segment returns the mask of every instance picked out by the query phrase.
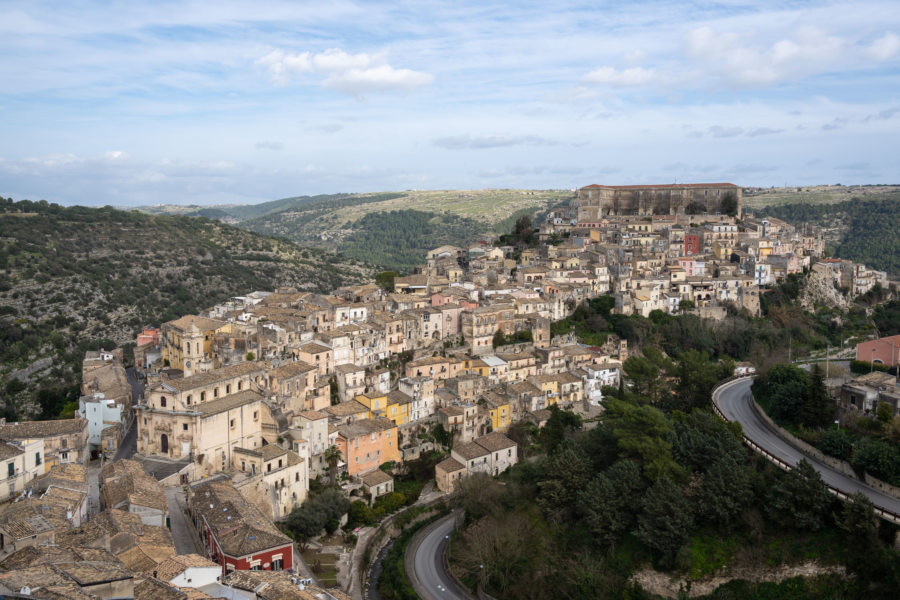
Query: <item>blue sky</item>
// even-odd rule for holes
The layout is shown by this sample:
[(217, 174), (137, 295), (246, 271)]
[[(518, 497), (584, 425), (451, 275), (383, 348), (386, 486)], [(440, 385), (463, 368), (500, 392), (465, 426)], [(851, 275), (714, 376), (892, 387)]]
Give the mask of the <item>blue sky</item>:
[(900, 183), (900, 2), (885, 2), (483, 2), (176, 2), (72, 2), (0, 2), (0, 195), (70, 204), (249, 203), (302, 194), (413, 189), (501, 188), (573, 188), (592, 183), (623, 184), (729, 180), (744, 186), (829, 183)]

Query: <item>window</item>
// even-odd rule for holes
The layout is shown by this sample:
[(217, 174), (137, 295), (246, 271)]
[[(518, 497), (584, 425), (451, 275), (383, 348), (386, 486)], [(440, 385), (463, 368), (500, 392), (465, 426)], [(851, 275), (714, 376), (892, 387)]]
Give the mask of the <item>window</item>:
[(183, 431), (187, 431), (188, 429), (188, 425), (189, 424), (185, 423), (183, 425)]
[(235, 427), (235, 421), (236, 420), (232, 419), (230, 421), (230, 427), (233, 428)]
[(231, 386), (232, 385), (228, 384), (226, 386), (226, 395), (231, 393)]
[(237, 385), (237, 387), (238, 391), (242, 390), (242, 383), (240, 380)]
[(41, 463), (41, 456), (40, 452), (37, 452), (35, 455), (35, 463), (36, 465), (40, 465)]
[(166, 407), (166, 399), (164, 396), (160, 398), (160, 407)]
[(219, 394), (218, 389), (219, 388), (215, 388), (214, 391), (214, 398), (217, 398)]
[(192, 396), (190, 395), (189, 394), (186, 398), (186, 404), (189, 405), (191, 404), (192, 400)]
[(299, 473), (295, 473), (295, 482), (299, 482), (300, 481), (299, 477)]
[(253, 420), (256, 421), (258, 420), (258, 413), (259, 412), (255, 411), (253, 413)]
[(9, 462), (8, 465), (8, 477), (13, 477), (15, 474), (15, 467), (13, 462)]
[(201, 402), (205, 401), (205, 391), (200, 393), (200, 400)]
[[(60, 457), (62, 458), (60, 459), (64, 461), (68, 460), (68, 452), (61, 452)], [(110, 445), (112, 445), (112, 440), (108, 440), (110, 441)]]
[(283, 560), (280, 558), (272, 560), (272, 570), (274, 571), (278, 571), (282, 570), (283, 566)]
[(282, 459), (279, 458), (278, 461), (278, 467), (281, 468), (282, 466)]
[(267, 472), (271, 472), (272, 467), (271, 463), (267, 463)]

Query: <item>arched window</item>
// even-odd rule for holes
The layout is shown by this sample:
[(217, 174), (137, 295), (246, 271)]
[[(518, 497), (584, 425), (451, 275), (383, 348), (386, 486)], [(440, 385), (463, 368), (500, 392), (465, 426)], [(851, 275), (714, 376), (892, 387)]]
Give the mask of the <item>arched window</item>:
[(166, 408), (166, 396), (165, 398), (164, 396), (160, 398), (160, 406), (164, 408), (165, 406)]

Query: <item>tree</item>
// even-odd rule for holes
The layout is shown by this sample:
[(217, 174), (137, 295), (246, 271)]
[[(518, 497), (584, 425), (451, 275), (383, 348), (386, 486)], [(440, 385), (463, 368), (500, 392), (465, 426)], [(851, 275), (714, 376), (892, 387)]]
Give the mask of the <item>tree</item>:
[(678, 403), (686, 412), (696, 408), (704, 408), (710, 405), (711, 399), (711, 391), (720, 378), (716, 364), (712, 362), (706, 353), (691, 349), (684, 353), (679, 357), (677, 369), (678, 381), (676, 388)]
[(255, 360), (255, 354), (252, 352), (248, 352), (245, 358), (247, 359), (245, 360), (249, 362)]
[(350, 509), (350, 501), (341, 491), (335, 488), (329, 488), (309, 497), (301, 506), (291, 511), (285, 520), (285, 526), (293, 534), (296, 539), (307, 539), (317, 536), (328, 526), (329, 522), (336, 522)]
[(681, 488), (668, 477), (662, 476), (647, 491), (641, 504), (642, 509), (635, 532), (636, 537), (647, 546), (660, 554), (665, 564), (671, 564), (677, 552), (687, 540), (694, 524), (692, 507)]
[(552, 454), (563, 441), (569, 432), (581, 429), (582, 425), (581, 418), (576, 414), (570, 411), (561, 409), (556, 405), (552, 405), (550, 408), (551, 415), (545, 425), (541, 429), (539, 435), (539, 440), (546, 450), (548, 454)]
[(495, 333), (493, 337), (492, 344), (495, 349), (500, 346), (504, 345), (506, 341), (506, 337), (502, 329), (498, 329)]
[(612, 426), (621, 457), (635, 459), (642, 465), (643, 473), (649, 480), (654, 481), (664, 476), (681, 479), (684, 470), (672, 459), (670, 437), (672, 426), (661, 411), (651, 406), (637, 406), (617, 400), (610, 400), (607, 406), (607, 417)]
[(639, 356), (630, 356), (623, 365), (626, 374), (633, 384), (634, 392), (640, 396), (644, 396), (652, 401), (656, 400), (657, 392), (659, 385), (659, 367), (654, 364), (646, 358)]
[(753, 493), (751, 485), (750, 472), (746, 466), (738, 463), (732, 456), (726, 455), (717, 460), (707, 471), (704, 477), (699, 496), (699, 503), (701, 514), (712, 523), (727, 530), (731, 529), (739, 520), (744, 510), (753, 499)]
[(592, 466), (589, 458), (579, 446), (568, 440), (561, 445), (557, 451), (548, 457), (545, 469), (548, 478), (538, 483), (540, 490), (538, 498), (538, 503), (551, 521), (555, 523), (561, 523), (567, 520), (575, 506), (575, 499), (578, 493), (584, 489), (591, 477)]
[(387, 292), (391, 293), (395, 292), (394, 283), (395, 278), (399, 276), (399, 273), (395, 271), (383, 271), (375, 275), (375, 281), (377, 285)]
[(886, 402), (880, 402), (876, 410), (876, 415), (879, 422), (886, 424), (893, 420), (894, 416), (894, 410), (892, 405)]
[(737, 199), (734, 193), (728, 192), (723, 198), (721, 204), (721, 212), (733, 217), (737, 215), (738, 204)]
[(793, 469), (786, 473), (781, 473), (772, 487), (767, 508), (773, 520), (787, 527), (802, 531), (807, 530), (816, 531), (822, 527), (827, 510), (831, 502), (831, 497), (820, 475), (809, 462), (804, 459)]
[(600, 548), (611, 549), (624, 533), (633, 528), (636, 514), (632, 505), (633, 499), (639, 497), (644, 487), (638, 465), (629, 459), (617, 463), (590, 481), (578, 494), (577, 499), (579, 512)]
[(807, 376), (807, 388), (799, 419), (800, 423), (812, 427), (823, 427), (831, 423), (835, 408), (834, 403), (828, 395), (824, 379), (824, 373), (818, 364), (814, 364)]
[(332, 487), (336, 485), (337, 473), (337, 465), (342, 457), (341, 451), (335, 446), (331, 446), (323, 452), (323, 459), (329, 464), (329, 480)]
[(859, 579), (861, 589), (867, 589), (870, 582), (880, 574), (886, 567), (883, 550), (879, 541), (873, 504), (864, 494), (858, 492), (844, 503), (842, 514), (838, 522), (839, 527), (845, 532), (844, 541), (847, 558), (847, 569)]

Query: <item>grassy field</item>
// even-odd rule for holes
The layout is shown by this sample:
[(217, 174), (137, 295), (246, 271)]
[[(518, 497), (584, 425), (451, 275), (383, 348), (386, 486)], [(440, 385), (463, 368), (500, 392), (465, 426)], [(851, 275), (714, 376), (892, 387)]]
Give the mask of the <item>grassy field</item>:
[(769, 188), (744, 188), (742, 201), (744, 209), (763, 208), (769, 206), (797, 203), (820, 204), (832, 204), (856, 198), (865, 199), (880, 199), (891, 198), (900, 200), (900, 185), (872, 185), (858, 186), (823, 185), (817, 186)]
[(354, 222), (367, 214), (395, 210), (413, 209), (429, 212), (448, 213), (481, 221), (487, 224), (498, 223), (513, 213), (525, 209), (538, 211), (572, 197), (571, 191), (516, 190), (486, 189), (480, 190), (408, 191), (403, 196), (384, 201), (357, 205), (340, 209), (336, 214), (339, 224)]

